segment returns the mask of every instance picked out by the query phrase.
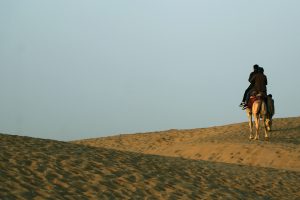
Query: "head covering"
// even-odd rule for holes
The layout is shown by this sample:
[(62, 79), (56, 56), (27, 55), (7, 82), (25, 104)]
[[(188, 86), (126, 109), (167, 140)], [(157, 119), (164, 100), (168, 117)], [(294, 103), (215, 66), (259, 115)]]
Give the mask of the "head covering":
[(264, 68), (263, 67), (259, 67), (258, 70), (260, 72), (264, 73)]

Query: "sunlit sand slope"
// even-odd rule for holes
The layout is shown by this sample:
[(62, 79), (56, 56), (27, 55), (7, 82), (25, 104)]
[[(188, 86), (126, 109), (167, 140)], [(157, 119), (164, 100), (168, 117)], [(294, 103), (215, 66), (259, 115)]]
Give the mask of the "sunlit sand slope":
[(0, 200), (31, 199), (157, 199), (296, 199), (300, 197), (300, 172), (292, 171), (254, 167), (232, 164), (218, 163), (206, 161), (199, 161), (173, 157), (167, 157), (155, 155), (147, 155), (138, 153), (91, 147), (63, 142), (0, 134)]
[(142, 153), (185, 158), (189, 159), (215, 161), (220, 162), (240, 164), (254, 166), (269, 167), (289, 170), (300, 171), (300, 117), (291, 118), (275, 119), (273, 123), (274, 124), (270, 142), (263, 141), (263, 132), (261, 128), (261, 140), (257, 141), (248, 141), (249, 133), (248, 123), (242, 123), (215, 127), (186, 130), (171, 130), (159, 132), (132, 134), (124, 134), (117, 136), (91, 139), (75, 141), (75, 143), (98, 147), (103, 147), (112, 149), (123, 150)]

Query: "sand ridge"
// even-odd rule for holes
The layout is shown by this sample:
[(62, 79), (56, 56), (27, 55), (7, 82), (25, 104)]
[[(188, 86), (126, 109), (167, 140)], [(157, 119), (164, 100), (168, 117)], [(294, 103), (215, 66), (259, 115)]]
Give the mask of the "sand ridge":
[(63, 142), (0, 134), (1, 147), (0, 160), (0, 192), (2, 200), (19, 199), (296, 199), (300, 197), (299, 172), (246, 166), (205, 161), (199, 161), (180, 158), (145, 154), (101, 148), (91, 147)]
[[(300, 199), (300, 172), (293, 165), (297, 165), (299, 158), (291, 159), (285, 157), (297, 155), (299, 142), (299, 118), (288, 118), (286, 119), (277, 119), (271, 142), (267, 143), (260, 141), (250, 142), (245, 139), (245, 123), (204, 129), (182, 130), (172, 130), (164, 132), (140, 134), (125, 135), (72, 142), (64, 142), (4, 134), (0, 134), (0, 200), (31, 199), (124, 199), (278, 199)], [(275, 160), (271, 161), (264, 159), (260, 160), (252, 155), (261, 153), (273, 157), (284, 157), (281, 161)], [(227, 156), (229, 152), (234, 152), (231, 159)], [(245, 159), (238, 162), (229, 163), (234, 160), (238, 161), (241, 158)], [(226, 163), (225, 158), (232, 161)], [(244, 156), (250, 151), (249, 157)]]
[(263, 141), (263, 132), (261, 129), (261, 140), (258, 141), (248, 140), (249, 132), (248, 123), (243, 123), (214, 127), (197, 129), (183, 130), (178, 130), (174, 129), (166, 131), (134, 134), (127, 134), (116, 136), (99, 138), (95, 138), (77, 141), (73, 142), (96, 147), (103, 147), (113, 149), (130, 151), (149, 154), (180, 157), (190, 159), (214, 161), (220, 162), (242, 164), (253, 166), (270, 167), (289, 170), (300, 171), (300, 117), (293, 118), (275, 119), (272, 133), (270, 133), (272, 139), (268, 142)]

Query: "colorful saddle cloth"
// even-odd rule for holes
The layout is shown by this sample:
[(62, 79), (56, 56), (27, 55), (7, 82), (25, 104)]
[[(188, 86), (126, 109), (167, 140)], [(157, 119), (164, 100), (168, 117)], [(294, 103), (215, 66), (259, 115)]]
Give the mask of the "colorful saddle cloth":
[(247, 104), (247, 106), (249, 109), (253, 109), (252, 108), (253, 103), (257, 100), (257, 97), (255, 96), (250, 96), (250, 98)]

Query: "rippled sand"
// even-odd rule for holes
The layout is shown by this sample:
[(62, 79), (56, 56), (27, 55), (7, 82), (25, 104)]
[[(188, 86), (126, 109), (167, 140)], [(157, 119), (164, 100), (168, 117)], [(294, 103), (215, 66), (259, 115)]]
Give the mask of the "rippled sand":
[(203, 160), (239, 164), (243, 164), (253, 166), (269, 167), (289, 170), (300, 171), (300, 117), (275, 119), (272, 133), (269, 142), (263, 141), (263, 131), (261, 127), (261, 139), (257, 141), (255, 140), (248, 140), (249, 132), (248, 123), (242, 123), (223, 126), (197, 129), (183, 130), (171, 130), (159, 132), (132, 134), (127, 134), (115, 136), (74, 141), (74, 143), (87, 145), (97, 147), (103, 147), (111, 149), (131, 151), (141, 153), (177, 157), (198, 160)]
[[(274, 131), (270, 142), (258, 141), (248, 141), (247, 128), (245, 123), (204, 129), (184, 130), (172, 130), (158, 133), (136, 134), (72, 142), (63, 142), (10, 135), (0, 134), (0, 200), (13, 199), (300, 199), (299, 147), (300, 123), (300, 118), (287, 118), (274, 121)], [(269, 161), (264, 162), (262, 157)]]

